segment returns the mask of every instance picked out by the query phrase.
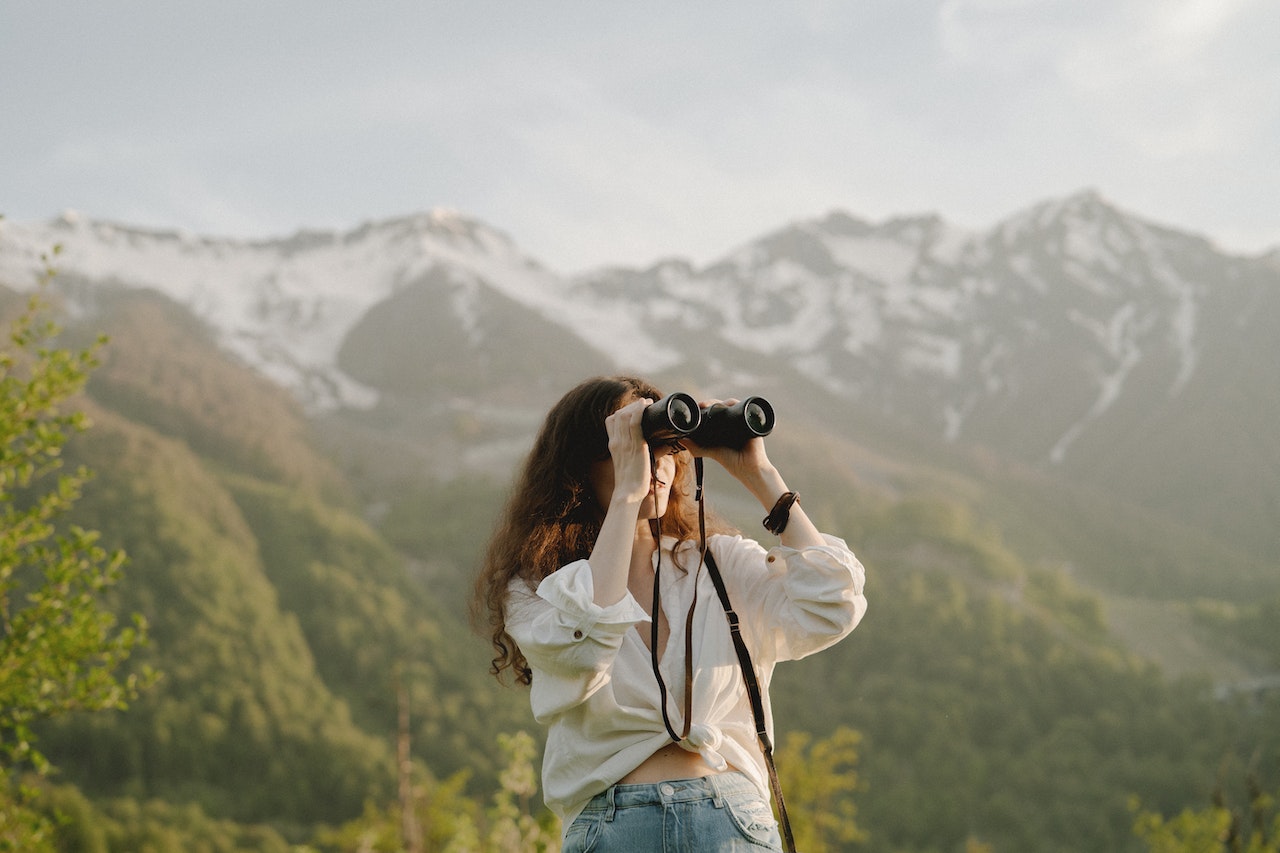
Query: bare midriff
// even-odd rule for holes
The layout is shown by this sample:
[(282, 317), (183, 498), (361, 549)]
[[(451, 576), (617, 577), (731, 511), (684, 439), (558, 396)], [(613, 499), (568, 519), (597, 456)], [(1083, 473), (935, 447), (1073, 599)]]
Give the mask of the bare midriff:
[(645, 784), (680, 779), (698, 778), (728, 771), (717, 771), (707, 764), (700, 754), (686, 750), (673, 742), (656, 751), (636, 768), (618, 781), (622, 784)]

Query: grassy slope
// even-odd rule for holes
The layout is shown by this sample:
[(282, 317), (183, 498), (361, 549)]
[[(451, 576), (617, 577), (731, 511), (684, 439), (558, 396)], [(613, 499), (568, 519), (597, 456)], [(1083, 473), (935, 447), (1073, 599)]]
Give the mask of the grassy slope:
[[(811, 433), (796, 425), (776, 436), (773, 453), (824, 527), (847, 537), (871, 571), (872, 614), (848, 645), (809, 661), (779, 682), (779, 718), (817, 732), (843, 722), (867, 731), (865, 814), (883, 843), (957, 837), (968, 809), (1008, 839), (1025, 839), (1046, 826), (1017, 813), (1030, 807), (1000, 785), (1002, 779), (1034, 780), (1035, 797), (1061, 800), (1063, 820), (1103, 813), (1105, 826), (1081, 828), (1079, 838), (1113, 838), (1127, 819), (1121, 798), (1139, 787), (1159, 805), (1188, 803), (1188, 784), (1230, 745), (1220, 717), (1198, 704), (1189, 720), (1203, 725), (1203, 754), (1181, 748), (1189, 733), (1175, 718), (1188, 696), (1169, 693), (1157, 674), (1126, 655), (1102, 623), (1103, 616), (1153, 610), (1166, 621), (1125, 621), (1146, 631), (1118, 634), (1135, 648), (1159, 647), (1171, 610), (1152, 602), (1202, 594), (1247, 595), (1258, 565), (1222, 546), (1127, 508), (1052, 486), (1036, 474), (944, 449), (851, 417), (846, 435)], [(231, 583), (246, 610), (228, 623), (211, 610), (222, 637), (168, 663), (191, 668), (207, 653), (224, 658), (220, 685), (233, 692), (248, 660), (265, 673), (289, 661), (298, 687), (275, 703), (285, 715), (341, 706), (350, 710), (350, 727), (292, 752), (342, 753), (342, 743), (384, 738), (388, 707), (382, 685), (400, 643), (423, 654), (424, 701), (440, 703), (420, 721), (420, 738), (483, 768), (482, 734), (528, 724), (520, 693), (504, 693), (483, 680), (484, 644), (466, 634), (460, 612), (471, 564), (501, 495), (501, 484), (476, 484), (469, 490), (428, 482), (387, 492), (383, 531), (420, 565), (414, 584), (406, 585), (388, 545), (353, 514), (341, 480), (308, 440), (300, 416), (242, 368), (227, 366), (207, 341), (168, 329), (172, 363), (149, 384), (131, 382), (133, 353), (108, 362), (92, 391), (147, 424), (105, 429), (94, 462), (108, 470), (121, 459), (116, 496), (99, 493), (98, 525), (110, 529), (115, 511), (140, 531), (128, 544), (141, 574), (184, 565), (213, 568), (210, 590)], [(711, 496), (744, 529), (756, 530), (760, 513), (713, 480)], [(1129, 611), (1100, 609), (1076, 581), (1138, 601)], [(166, 643), (206, 631), (209, 624), (171, 613)], [(1141, 770), (1108, 762), (1105, 773), (1071, 764), (1071, 755), (1097, 762), (1121, 754)], [(123, 322), (115, 346), (126, 351), (136, 343), (139, 327)], [(200, 538), (209, 548), (187, 563), (168, 559)], [(239, 406), (276, 413), (246, 430)], [(239, 636), (235, 628), (249, 612), (267, 634)], [(933, 815), (912, 832), (892, 829), (909, 813)], [(148, 333), (165, 332), (169, 321), (163, 312), (148, 315)], [(184, 746), (206, 754), (211, 744), (196, 738)], [(825, 685), (822, 703), (811, 701), (812, 684)], [(138, 474), (153, 494), (139, 502)], [(125, 454), (108, 445), (123, 440), (136, 448)], [(1204, 665), (1220, 669), (1222, 661), (1205, 652)], [(181, 590), (178, 599), (196, 607), (198, 598)], [(140, 317), (135, 305), (117, 318)], [(225, 564), (204, 558), (225, 551)], [(797, 408), (790, 424), (808, 421)]]

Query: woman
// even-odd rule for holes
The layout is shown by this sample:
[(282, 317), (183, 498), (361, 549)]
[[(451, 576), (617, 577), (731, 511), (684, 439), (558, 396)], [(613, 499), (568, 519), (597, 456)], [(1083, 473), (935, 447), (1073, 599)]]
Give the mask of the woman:
[[(641, 429), (641, 412), (663, 395), (639, 378), (590, 379), (569, 392), (548, 414), (489, 547), (476, 588), (475, 605), (496, 649), (491, 671), (500, 678), (508, 670), (529, 687), (534, 718), (549, 727), (542, 779), (547, 804), (564, 821), (564, 850), (781, 850), (779, 834), (771, 813), (766, 768), (724, 611), (700, 556), (698, 507), (693, 498), (692, 453), (717, 462), (780, 521), (780, 543), (769, 550), (716, 524), (705, 542), (724, 580), (757, 671), (768, 717), (768, 684), (775, 662), (802, 657), (831, 645), (849, 633), (865, 613), (864, 569), (842, 541), (819, 533), (798, 502), (785, 513), (788, 486), (766, 455), (763, 439), (753, 437), (741, 450), (668, 444), (649, 449)], [(654, 585), (659, 583), (660, 605), (653, 613)], [(655, 636), (660, 675), (653, 669)]]

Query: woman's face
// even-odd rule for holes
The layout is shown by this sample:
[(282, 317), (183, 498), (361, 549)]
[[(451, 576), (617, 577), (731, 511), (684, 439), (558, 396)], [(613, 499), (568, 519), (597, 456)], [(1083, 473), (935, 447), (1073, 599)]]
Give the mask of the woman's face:
[[(667, 510), (671, 488), (676, 471), (675, 453), (680, 451), (664, 447), (655, 448), (657, 479), (641, 506), (639, 513), (640, 521), (663, 516)], [(590, 478), (595, 496), (602, 509), (608, 510), (614, 488), (615, 478), (612, 457), (607, 457), (592, 463)]]

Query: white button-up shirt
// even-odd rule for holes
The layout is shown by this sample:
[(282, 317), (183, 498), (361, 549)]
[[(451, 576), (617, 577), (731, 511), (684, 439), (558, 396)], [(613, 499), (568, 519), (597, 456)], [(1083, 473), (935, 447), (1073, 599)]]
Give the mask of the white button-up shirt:
[[(534, 590), (517, 578), (510, 587), (506, 611), (506, 630), (516, 641), (532, 669), (531, 701), (534, 718), (549, 727), (542, 776), (546, 802), (567, 827), (589, 801), (671, 741), (664, 724), (650, 654), (636, 626), (650, 617), (629, 592), (617, 603), (604, 607), (594, 604), (591, 566), (583, 559), (553, 572)], [(767, 552), (757, 542), (738, 536), (714, 535), (707, 542), (722, 575), (758, 675), (771, 737), (773, 725), (767, 690), (775, 663), (802, 657), (832, 645), (852, 631), (866, 611), (864, 568), (842, 540), (827, 535), (825, 546), (798, 549), (777, 546)], [(661, 558), (661, 606), (671, 630), (659, 665), (668, 689), (668, 714), (676, 731), (683, 729), (685, 618), (697, 585), (697, 604), (692, 625), (693, 680), (692, 725), (682, 747), (700, 754), (713, 769), (735, 768), (752, 778), (766, 801), (769, 797), (767, 772), (724, 611), (705, 566), (694, 575), (698, 552), (695, 543), (685, 541), (678, 555), (680, 570), (670, 549), (675, 540), (665, 538)]]

